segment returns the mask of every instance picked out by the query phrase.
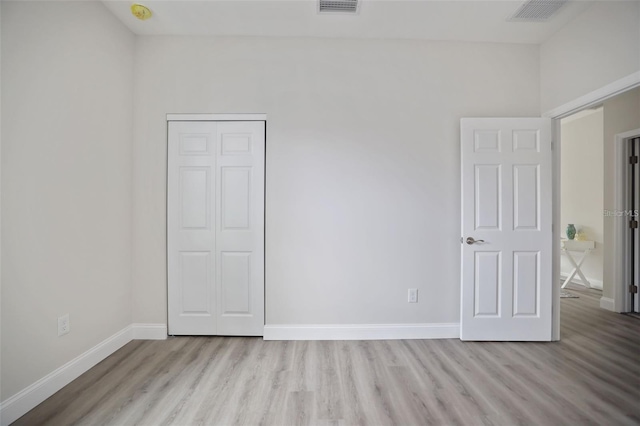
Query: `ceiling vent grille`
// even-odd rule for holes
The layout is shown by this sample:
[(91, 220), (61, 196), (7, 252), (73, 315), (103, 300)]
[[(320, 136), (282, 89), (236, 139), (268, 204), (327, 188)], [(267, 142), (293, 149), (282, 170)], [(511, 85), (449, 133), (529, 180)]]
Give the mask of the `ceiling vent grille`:
[(319, 13), (332, 13), (336, 12), (341, 13), (356, 13), (358, 6), (358, 0), (319, 0)]
[(548, 20), (566, 4), (568, 0), (531, 0), (524, 2), (520, 7), (512, 16), (507, 19), (508, 21), (527, 22), (543, 22)]

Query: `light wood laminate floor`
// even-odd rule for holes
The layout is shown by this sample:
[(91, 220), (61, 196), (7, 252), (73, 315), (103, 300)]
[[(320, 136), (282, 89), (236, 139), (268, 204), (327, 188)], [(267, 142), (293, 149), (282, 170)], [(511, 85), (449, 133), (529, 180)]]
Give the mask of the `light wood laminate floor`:
[(98, 425), (293, 425), (304, 424), (327, 425), (625, 425), (640, 424), (640, 320), (598, 309), (599, 292), (591, 290), (575, 291), (580, 299), (562, 299), (562, 341), (553, 343), (469, 343), (456, 340), (338, 341), (306, 341), (284, 342), (264, 341), (260, 338), (198, 337), (171, 338), (165, 341), (132, 341), (17, 421), (19, 425), (66, 425), (75, 424)]

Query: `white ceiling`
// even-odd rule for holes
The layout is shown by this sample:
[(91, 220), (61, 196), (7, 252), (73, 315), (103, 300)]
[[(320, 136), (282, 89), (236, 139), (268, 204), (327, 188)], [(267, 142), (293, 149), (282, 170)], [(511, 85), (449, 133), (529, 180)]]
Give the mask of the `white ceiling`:
[(450, 40), (484, 42), (529, 43), (540, 44), (591, 5), (592, 1), (571, 1), (546, 23), (507, 22), (506, 19), (524, 2), (508, 0), (495, 1), (477, 0), (470, 1), (398, 0), (361, 0), (359, 13), (355, 15), (333, 14), (317, 14), (317, 1), (309, 0), (216, 0), (197, 1), (179, 0), (168, 1), (148, 0), (136, 0), (152, 9), (153, 17), (145, 22), (133, 17), (130, 12), (131, 1), (104, 0), (105, 5), (134, 33), (144, 35), (264, 36), (305, 37), (338, 37), (361, 38)]

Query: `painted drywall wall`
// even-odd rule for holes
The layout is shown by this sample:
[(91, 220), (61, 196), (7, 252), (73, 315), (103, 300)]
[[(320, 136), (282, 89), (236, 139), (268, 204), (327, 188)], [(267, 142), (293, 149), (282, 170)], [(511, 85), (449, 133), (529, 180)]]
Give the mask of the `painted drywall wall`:
[(597, 2), (550, 38), (540, 46), (541, 86), (541, 112), (544, 113), (550, 110), (640, 70), (640, 1), (607, 1)]
[[(2, 179), (2, 336), (1, 397), (3, 401), (131, 323), (131, 229), (132, 107), (134, 36), (99, 2), (3, 2), (2, 7)], [(71, 333), (57, 337), (57, 316), (70, 313)]]
[[(564, 230), (569, 223), (573, 223), (589, 240), (595, 241), (596, 247), (585, 260), (581, 269), (593, 287), (602, 288), (603, 274), (603, 244), (604, 240), (603, 217), (603, 184), (604, 180), (602, 159), (604, 138), (603, 129), (603, 108), (580, 113), (580, 118), (572, 117), (562, 120), (561, 131), (561, 225)], [(561, 272), (564, 277), (569, 275), (574, 267), (564, 255), (561, 260)], [(571, 253), (575, 257), (580, 257), (583, 253)]]
[[(617, 96), (605, 102), (603, 107), (604, 129), (604, 209), (615, 211), (614, 197), (615, 191), (615, 135), (640, 128), (640, 87)], [(604, 217), (604, 278), (603, 297), (612, 299), (614, 297), (613, 268), (614, 263), (613, 250), (614, 218), (610, 217)]]
[[(166, 113), (264, 113), (268, 114), (266, 164), (266, 324), (374, 324), (459, 322), (460, 197), (459, 118), (467, 116), (537, 116), (539, 109), (539, 67), (537, 46), (467, 43), (357, 40), (176, 37), (143, 37), (137, 38), (135, 68), (133, 276), (134, 298), (134, 322), (159, 323), (166, 322)], [(407, 304), (407, 288), (419, 288), (419, 304)]]

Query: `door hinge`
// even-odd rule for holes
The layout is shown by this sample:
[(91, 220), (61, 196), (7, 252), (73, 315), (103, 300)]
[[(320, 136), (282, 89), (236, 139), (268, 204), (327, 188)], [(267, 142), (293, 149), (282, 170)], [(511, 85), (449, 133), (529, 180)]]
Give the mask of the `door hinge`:
[(637, 220), (630, 220), (629, 223), (629, 227), (632, 229), (637, 229), (639, 224)]
[(551, 141), (551, 150), (554, 150), (554, 143), (555, 142)]
[(634, 285), (630, 285), (629, 288), (629, 292), (634, 294), (638, 293), (638, 286)]
[(630, 156), (629, 161), (630, 164), (638, 164), (639, 160), (639, 157), (637, 156)]

